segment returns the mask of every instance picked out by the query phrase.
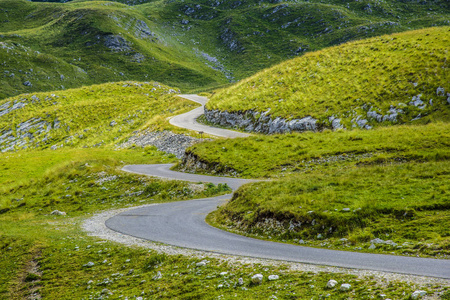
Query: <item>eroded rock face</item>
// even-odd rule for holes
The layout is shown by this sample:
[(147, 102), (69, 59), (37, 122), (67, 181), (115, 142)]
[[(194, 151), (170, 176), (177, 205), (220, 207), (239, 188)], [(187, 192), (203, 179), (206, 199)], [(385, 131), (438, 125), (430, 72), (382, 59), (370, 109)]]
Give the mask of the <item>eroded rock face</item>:
[(104, 45), (113, 51), (127, 51), (131, 50), (130, 44), (122, 37), (118, 35), (109, 35), (104, 37)]

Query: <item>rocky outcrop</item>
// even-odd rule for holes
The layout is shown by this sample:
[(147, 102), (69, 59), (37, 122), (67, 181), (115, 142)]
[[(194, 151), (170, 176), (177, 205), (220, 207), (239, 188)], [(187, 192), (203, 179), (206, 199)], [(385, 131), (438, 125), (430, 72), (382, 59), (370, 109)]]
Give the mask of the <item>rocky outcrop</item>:
[(164, 131), (160, 132), (144, 132), (138, 135), (130, 137), (126, 142), (119, 145), (118, 148), (127, 148), (133, 146), (143, 147), (148, 146), (155, 146), (159, 150), (174, 155), (178, 158), (183, 158), (185, 154), (185, 149), (197, 143), (202, 141), (206, 139), (201, 139), (195, 138), (181, 134), (176, 134), (170, 131)]
[(205, 108), (205, 117), (208, 122), (224, 126), (229, 126), (251, 132), (255, 132), (269, 134), (282, 133), (296, 131), (315, 131), (320, 130), (316, 120), (310, 116), (300, 119), (289, 120), (279, 117), (272, 118), (269, 114), (270, 110), (262, 113), (253, 110), (233, 112), (214, 110), (209, 110)]

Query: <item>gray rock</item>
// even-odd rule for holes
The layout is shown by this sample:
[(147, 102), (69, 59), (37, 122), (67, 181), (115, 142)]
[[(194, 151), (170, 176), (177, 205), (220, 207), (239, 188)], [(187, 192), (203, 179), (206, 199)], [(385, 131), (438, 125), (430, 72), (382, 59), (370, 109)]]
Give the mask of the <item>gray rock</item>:
[(208, 261), (204, 260), (203, 261), (196, 263), (197, 268), (198, 267), (202, 267), (207, 265)]
[(418, 299), (423, 297), (427, 295), (427, 292), (422, 290), (418, 290), (414, 291), (411, 295), (411, 299)]
[(244, 282), (243, 278), (239, 278), (238, 281), (238, 285), (243, 285), (244, 283)]
[(361, 119), (356, 121), (357, 125), (361, 128), (364, 128), (368, 122), (366, 119)]
[(119, 148), (127, 148), (133, 145), (141, 147), (151, 146), (155, 146), (158, 150), (172, 154), (181, 159), (185, 158), (185, 150), (195, 144), (209, 139), (200, 139), (181, 134), (176, 134), (170, 131), (163, 131), (161, 132), (144, 132), (137, 135), (131, 137), (125, 142), (117, 146)]
[(422, 95), (423, 94), (418, 94), (417, 96), (413, 96), (412, 99), (413, 100), (409, 102), (409, 105), (412, 105), (417, 107), (422, 105), (425, 103), (420, 99)]
[(27, 86), (32, 87), (32, 83), (30, 81), (26, 81), (22, 84), (25, 86)]
[(253, 276), (252, 277), (251, 279), (252, 283), (257, 284), (261, 284), (263, 279), (263, 275), (261, 274), (257, 274)]
[(52, 211), (50, 214), (53, 215), (66, 215), (66, 212), (61, 211), (57, 210)]
[(109, 290), (105, 288), (105, 290), (104, 288), (101, 292), (102, 295), (113, 295), (113, 293)]
[(334, 288), (337, 284), (338, 282), (335, 280), (332, 279), (328, 281), (326, 285), (327, 288)]
[(269, 275), (268, 280), (271, 281), (278, 280), (279, 279), (279, 275)]
[(438, 87), (436, 91), (436, 95), (439, 96), (445, 97), (446, 93), (445, 95), (445, 89), (441, 87)]
[(372, 239), (371, 242), (370, 240), (371, 244), (377, 245), (375, 244), (385, 244), (385, 241), (379, 238), (374, 238), (376, 239)]
[(117, 122), (114, 120), (110, 122), (109, 126), (114, 127), (116, 124), (117, 126)]
[(381, 122), (383, 117), (384, 116), (380, 114), (375, 111), (369, 110), (367, 113), (367, 117), (370, 118), (377, 120), (377, 122)]
[(345, 212), (349, 212), (352, 210), (349, 208), (343, 208), (342, 211)]
[(339, 129), (345, 128), (344, 127), (341, 123), (340, 124), (341, 120), (342, 119), (336, 118), (332, 116), (333, 117), (329, 117), (329, 121), (331, 122), (331, 125), (334, 130)]
[(159, 270), (156, 275), (151, 279), (155, 280), (158, 280), (162, 278), (162, 274)]
[(342, 291), (347, 291), (351, 289), (351, 285), (349, 284), (341, 284), (340, 289)]
[(376, 248), (375, 244), (372, 244), (367, 248), (371, 250), (377, 249)]
[(117, 35), (108, 35), (104, 37), (104, 44), (105, 46), (113, 51), (119, 52), (123, 51), (127, 51), (131, 50), (130, 44), (121, 36)]
[(208, 121), (223, 126), (230, 126), (236, 128), (240, 128), (249, 131), (271, 134), (295, 131), (305, 131), (310, 130), (314, 131), (318, 129), (316, 125), (317, 120), (310, 116), (300, 119), (288, 120), (278, 117), (272, 119), (269, 114), (270, 110), (261, 113), (256, 111), (250, 110), (242, 112), (233, 112), (205, 109), (205, 116)]
[(83, 267), (92, 267), (96, 264), (93, 262), (88, 262), (88, 263), (83, 265)]

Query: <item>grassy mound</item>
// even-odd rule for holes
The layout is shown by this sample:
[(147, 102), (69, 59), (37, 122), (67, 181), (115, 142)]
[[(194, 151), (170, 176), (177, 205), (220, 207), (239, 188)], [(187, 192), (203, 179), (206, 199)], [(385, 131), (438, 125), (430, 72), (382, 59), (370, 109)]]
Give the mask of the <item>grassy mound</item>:
[(192, 171), (189, 167), (202, 165), (207, 167), (199, 171), (210, 171), (235, 174), (247, 177), (271, 177), (276, 180), (243, 186), (236, 192), (232, 200), (210, 216), (211, 223), (223, 228), (256, 237), (333, 248), (382, 252), (394, 252), (406, 255), (414, 254), (447, 257), (450, 253), (450, 240), (444, 224), (448, 224), (450, 200), (446, 183), (449, 179), (450, 143), (450, 124), (437, 122), (426, 125), (380, 127), (369, 131), (365, 130), (312, 132), (267, 136), (254, 136), (246, 139), (232, 140), (220, 140), (196, 145), (187, 150), (189, 155), (182, 166)]
[(50, 93), (25, 94), (0, 101), (0, 150), (5, 151), (34, 147), (46, 148), (51, 146), (58, 148), (63, 146), (76, 147), (96, 147), (118, 142), (136, 130), (153, 125), (161, 126), (167, 117), (193, 108), (195, 104), (175, 96), (177, 91), (155, 82), (119, 82), (91, 86)]
[(397, 34), (353, 42), (307, 54), (263, 71), (229, 88), (218, 91), (207, 104), (207, 108), (232, 111), (243, 111), (250, 110), (265, 111), (270, 110), (270, 115), (287, 119), (302, 118), (309, 115), (317, 119), (322, 126), (331, 127), (332, 119), (340, 119), (340, 123), (347, 128), (373, 126), (380, 122), (393, 123), (402, 123), (414, 121), (425, 123), (430, 121), (450, 119), (450, 76), (448, 60), (448, 50), (450, 27), (439, 27)]
[(259, 183), (242, 187), (228, 204), (215, 213), (218, 222), (224, 226), (261, 237), (279, 240), (300, 241), (319, 246), (333, 246), (343, 249), (350, 249), (354, 247), (383, 252), (393, 251), (403, 254), (421, 254), (445, 257), (450, 257), (450, 237), (446, 226), (450, 221), (450, 197), (447, 185), (450, 179), (450, 164), (448, 160), (443, 162), (421, 163), (413, 162), (380, 166), (372, 166), (361, 168), (347, 168), (339, 170), (326, 169), (319, 172), (309, 172), (279, 181)]
[[(187, 150), (188, 156), (205, 164), (210, 170), (214, 170), (218, 173), (232, 173), (249, 178), (286, 176), (312, 169), (325, 169), (345, 165), (366, 165), (390, 162), (448, 160), (450, 156), (450, 123), (433, 123), (423, 126), (400, 126), (382, 127), (369, 131), (363, 130), (341, 131), (336, 132), (328, 131), (317, 133), (310, 132), (268, 136), (255, 136), (244, 139), (218, 140), (194, 145)], [(187, 167), (188, 160), (180, 167)]]

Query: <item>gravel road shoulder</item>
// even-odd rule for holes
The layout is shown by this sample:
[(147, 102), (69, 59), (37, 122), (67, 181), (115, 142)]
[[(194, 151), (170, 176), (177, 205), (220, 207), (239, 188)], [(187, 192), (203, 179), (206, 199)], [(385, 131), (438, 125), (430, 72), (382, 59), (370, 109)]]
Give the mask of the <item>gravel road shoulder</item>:
[[(129, 246), (135, 246), (150, 249), (170, 255), (184, 255), (190, 257), (204, 258), (207, 257), (214, 258), (234, 264), (244, 264), (281, 265), (287, 265), (291, 271), (314, 272), (314, 273), (323, 272), (352, 274), (361, 277), (368, 277), (372, 276), (378, 279), (383, 279), (387, 282), (394, 281), (404, 281), (412, 284), (429, 285), (427, 284), (446, 286), (450, 285), (450, 280), (429, 277), (406, 275), (402, 274), (365, 270), (361, 270), (333, 267), (273, 260), (227, 255), (210, 252), (188, 249), (145, 240), (116, 232), (106, 227), (105, 222), (108, 219), (118, 214), (128, 210), (138, 208), (138, 207), (127, 208), (104, 211), (96, 214), (82, 223), (82, 228), (90, 236), (92, 236)], [(149, 204), (151, 205), (138, 206), (141, 207), (151, 206), (156, 204)]]

